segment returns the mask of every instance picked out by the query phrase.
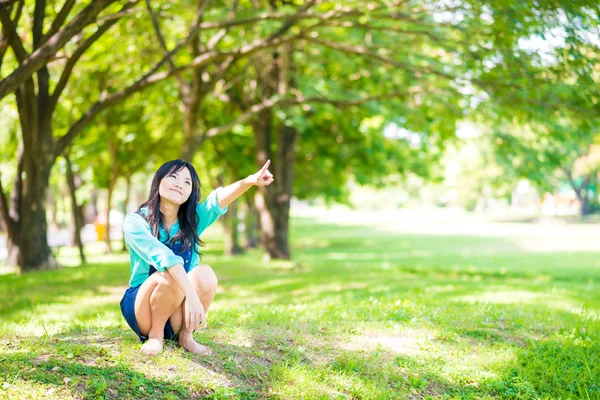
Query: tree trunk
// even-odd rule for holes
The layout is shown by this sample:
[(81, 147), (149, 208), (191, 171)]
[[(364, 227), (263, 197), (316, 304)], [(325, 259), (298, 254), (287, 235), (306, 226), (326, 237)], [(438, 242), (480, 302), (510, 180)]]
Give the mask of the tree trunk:
[[(261, 113), (253, 125), (257, 155), (257, 160), (260, 168), (269, 159), (274, 160), (271, 156), (272, 131), (278, 126), (277, 144), (277, 151), (274, 163), (274, 174), (277, 178), (274, 185), (258, 188), (255, 202), (259, 215), (261, 234), (261, 242), (266, 248), (266, 259), (291, 259), (289, 244), (289, 211), (293, 185), (293, 170), (295, 158), (297, 135), (296, 129), (281, 122), (276, 126), (271, 109)], [(277, 91), (280, 96), (285, 96), (293, 82), (291, 71), (293, 66), (292, 59), (292, 48), (288, 45), (283, 45), (278, 52), (274, 52), (269, 75), (277, 85)], [(274, 90), (273, 85), (263, 81), (261, 85), (262, 96), (270, 96)]]
[(58, 218), (58, 196), (55, 194), (57, 193), (53, 193), (48, 196), (48, 201), (51, 205), (50, 206), (52, 214), (52, 217), (51, 222), (55, 227), (59, 227)]
[(583, 182), (579, 190), (576, 190), (577, 196), (580, 203), (580, 216), (584, 217), (590, 214), (589, 190), (590, 179), (590, 175), (588, 175), (583, 178)]
[(19, 255), (20, 253), (18, 245), (14, 243), (12, 239), (7, 234), (7, 240), (6, 244), (7, 248), (7, 259), (5, 265), (14, 267), (19, 265)]
[[(125, 176), (126, 182), (126, 191), (125, 198), (122, 211), (124, 217), (126, 215), (128, 210), (127, 208), (130, 200), (131, 184), (131, 175), (127, 175)], [(123, 234), (122, 243), (122, 251), (125, 252), (127, 251), (127, 248), (124, 235)]]
[[(237, 228), (238, 221), (237, 214), (237, 201), (232, 202), (234, 203), (229, 204), (227, 213), (222, 216), (222, 224), (225, 237), (224, 255), (230, 256), (243, 253), (243, 250), (239, 244), (239, 236)], [(224, 186), (223, 174), (219, 174), (217, 177), (217, 182), (218, 186)]]
[(18, 258), (21, 272), (57, 268), (58, 264), (52, 255), (47, 240), (46, 205), (50, 171), (54, 161), (51, 126), (47, 111), (44, 107), (47, 97), (47, 70), (43, 67), (38, 74), (38, 95), (36, 96), (33, 79), (28, 80), (20, 86), (16, 93), (17, 105), (23, 138), (22, 167), (23, 175), (19, 177), (23, 180), (19, 185), (15, 185), (15, 190), (22, 188), (21, 194), (16, 194), (22, 201), (17, 211), (19, 216), (19, 233), (18, 238), (12, 238), (12, 243), (19, 246), (19, 254)]
[(20, 264), (22, 272), (37, 270), (49, 269), (58, 267), (58, 264), (51, 254), (47, 239), (47, 223), (45, 210), (46, 192), (49, 185), (49, 177), (50, 167), (41, 162), (26, 167), (27, 178), (24, 185), (25, 193), (23, 199), (20, 244)]
[(243, 253), (243, 249), (239, 243), (239, 232), (237, 226), (239, 222), (237, 215), (238, 206), (237, 201), (235, 201), (229, 205), (228, 212), (223, 215), (223, 225), (225, 236), (225, 250), (224, 248), (225, 255), (229, 256), (241, 254)]
[(244, 221), (245, 229), (245, 235), (246, 241), (245, 246), (247, 249), (256, 248), (258, 245), (258, 234), (257, 211), (252, 196), (246, 196), (246, 202), (245, 223)]
[[(10, 229), (7, 228), (7, 251), (8, 253), (6, 263), (7, 266), (18, 266), (20, 261), (19, 253), (20, 255), (19, 243), (20, 239), (20, 218), (23, 190), (23, 170), (24, 158), (25, 156), (23, 142), (21, 142), (18, 147), (17, 158), (18, 159), (17, 170), (11, 196), (8, 219), (12, 221), (13, 230), (12, 235)], [(9, 224), (6, 220), (4, 224)]]
[(109, 130), (107, 137), (108, 148), (112, 163), (111, 174), (108, 185), (107, 206), (105, 241), (106, 247), (105, 254), (112, 254), (111, 241), (111, 237), (110, 212), (112, 208), (112, 199), (115, 187), (119, 177), (120, 169), (118, 159), (118, 148), (117, 141), (113, 134), (110, 130), (111, 128), (109, 120), (107, 116), (106, 125)]
[(294, 176), (293, 172), (296, 152), (297, 130), (293, 127), (282, 124), (279, 131), (276, 167), (277, 175), (279, 178), (276, 182), (277, 194), (274, 200), (275, 208), (275, 235), (276, 245), (279, 252), (286, 255), (288, 259), (291, 258), (289, 243), (289, 216), (290, 206), (293, 189)]
[[(279, 249), (277, 244), (276, 235), (276, 209), (275, 204), (276, 190), (275, 185), (271, 185), (264, 187), (258, 187), (255, 196), (255, 205), (258, 212), (260, 231), (260, 241), (266, 251), (264, 256), (265, 260), (276, 259), (289, 259), (289, 251), (287, 254), (283, 249)], [(271, 109), (264, 112), (261, 112), (258, 119), (253, 123), (255, 142), (257, 153), (257, 163), (259, 167), (262, 167), (268, 159), (274, 159), (271, 155), (272, 119)], [(275, 176), (278, 176), (276, 171)]]
[(64, 155), (67, 166), (67, 183), (68, 185), (71, 203), (72, 216), (74, 228), (73, 233), (73, 241), (79, 250), (80, 260), (81, 266), (87, 263), (85, 256), (83, 242), (82, 243), (81, 233), (83, 226), (83, 219), (82, 206), (78, 204), (76, 196), (77, 185), (76, 184), (71, 162), (68, 154)]
[(98, 198), (97, 189), (93, 188), (91, 194), (90, 201), (86, 203), (86, 205), (84, 208), (84, 225), (88, 223), (95, 223), (98, 213), (97, 209)]
[[(289, 244), (289, 211), (293, 185), (293, 172), (297, 135), (296, 129), (283, 125), (280, 129), (275, 167), (276, 185), (258, 188), (255, 200), (257, 209), (259, 213), (261, 234), (261, 243), (266, 247), (266, 259), (291, 259)], [(255, 132), (255, 136), (259, 136), (257, 143), (257, 149), (265, 147), (259, 142), (265, 137)], [(261, 155), (266, 152), (259, 150), (259, 165), (264, 165)]]
[(183, 140), (180, 154), (180, 158), (185, 161), (192, 162), (197, 147), (196, 142), (198, 119), (198, 97), (195, 92), (186, 94), (183, 101), (184, 111), (183, 119), (184, 123), (183, 130)]
[(112, 254), (111, 242), (110, 227), (111, 227), (110, 222), (110, 212), (112, 208), (112, 200), (114, 189), (116, 182), (116, 177), (112, 177), (110, 182), (109, 182), (107, 199), (106, 208), (107, 212), (106, 219), (105, 242), (105, 254)]

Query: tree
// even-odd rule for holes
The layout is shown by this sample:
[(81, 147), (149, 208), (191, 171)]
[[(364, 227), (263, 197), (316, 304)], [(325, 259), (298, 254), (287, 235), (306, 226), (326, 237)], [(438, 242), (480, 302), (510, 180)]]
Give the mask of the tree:
[[(22, 1), (2, 2), (0, 6), (0, 20), (2, 24), (2, 35), (0, 41), (0, 61), (4, 61), (13, 71), (0, 81), (0, 100), (14, 92), (19, 113), (23, 150), (18, 153), (16, 178), (10, 205), (3, 190), (0, 195), (2, 218), (7, 228), (13, 253), (19, 250), (17, 259), (22, 271), (50, 268), (57, 266), (47, 246), (45, 204), (50, 171), (56, 160), (72, 142), (100, 112), (149, 87), (189, 68), (200, 68), (226, 55), (213, 50), (207, 50), (190, 61), (187, 65), (160, 72), (170, 58), (196, 38), (201, 29), (202, 16), (208, 2), (203, 0), (189, 29), (175, 47), (140, 74), (138, 70), (128, 70), (128, 74), (110, 73), (115, 64), (109, 64), (108, 71), (102, 71), (103, 66), (99, 67), (97, 73), (107, 85), (100, 88), (98, 97), (91, 101), (74, 122), (67, 126), (57, 126), (55, 114), (65, 88), (72, 84), (73, 72), (77, 70), (80, 59), (94, 49), (109, 29), (131, 13), (137, 1), (131, 1), (120, 7), (116, 1), (104, 0), (93, 1), (85, 7), (70, 0), (65, 1), (61, 10), (55, 10), (43, 0), (36, 0), (33, 11)], [(232, 49), (233, 54), (255, 51), (265, 46), (265, 41), (260, 41), (253, 47)], [(27, 19), (20, 18), (24, 12), (34, 14), (30, 27)], [(127, 79), (132, 74), (135, 78), (118, 85), (119, 77)], [(12, 58), (5, 59), (9, 47), (12, 51)], [(31, 30), (32, 36), (18, 33)], [(64, 132), (61, 136), (55, 136), (56, 131)], [(69, 20), (72, 11), (76, 15)], [(67, 61), (54, 63), (58, 59)], [(111, 54), (104, 49), (104, 54)]]
[[(507, 87), (496, 87), (489, 92), (494, 102), (482, 103), (477, 110), (493, 131), (492, 140), (498, 161), (520, 177), (529, 179), (542, 191), (554, 190), (562, 180), (569, 181), (580, 203), (582, 216), (589, 213), (590, 186), (598, 172), (598, 165), (591, 161), (590, 153), (599, 136), (597, 112), (600, 96), (598, 82), (600, 78), (600, 68), (597, 61), (600, 54), (600, 46), (587, 38), (592, 34), (598, 34), (598, 7), (594, 6), (577, 10), (566, 8), (551, 17), (572, 22), (556, 32), (543, 25), (532, 32), (532, 37), (552, 39), (544, 51), (534, 51), (522, 45), (514, 54), (503, 54), (503, 63), (493, 63), (481, 74), (484, 80), (509, 78), (519, 84), (514, 91)], [(535, 81), (535, 85), (526, 84)]]
[(521, 126), (509, 125), (498, 127), (494, 134), (494, 139), (497, 158), (508, 168), (514, 170), (521, 178), (525, 178), (535, 183), (541, 191), (552, 191), (559, 186), (561, 180), (567, 180), (573, 189), (580, 204), (580, 212), (582, 216), (589, 214), (590, 186), (600, 171), (600, 163), (594, 160), (590, 153), (599, 137), (595, 125), (591, 126), (585, 122), (579, 123), (575, 120), (558, 120)]

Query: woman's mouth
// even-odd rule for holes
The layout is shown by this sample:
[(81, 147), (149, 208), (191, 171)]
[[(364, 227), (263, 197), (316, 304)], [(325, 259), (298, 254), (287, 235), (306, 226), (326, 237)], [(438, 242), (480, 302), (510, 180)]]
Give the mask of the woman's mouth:
[(182, 192), (176, 189), (171, 189), (171, 190), (176, 192), (181, 195), (182, 195)]

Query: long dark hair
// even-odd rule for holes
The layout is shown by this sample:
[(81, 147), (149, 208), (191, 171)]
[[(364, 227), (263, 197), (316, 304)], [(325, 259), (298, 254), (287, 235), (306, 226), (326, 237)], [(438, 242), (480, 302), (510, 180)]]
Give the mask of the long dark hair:
[[(182, 251), (193, 249), (200, 255), (198, 248), (205, 245), (200, 239), (197, 232), (197, 227), (199, 222), (196, 207), (200, 199), (200, 181), (196, 171), (192, 165), (184, 160), (177, 159), (165, 163), (158, 169), (153, 178), (149, 195), (148, 200), (141, 205), (138, 209), (138, 214), (142, 215), (150, 225), (153, 236), (159, 238), (160, 227), (163, 227), (162, 218), (162, 214), (160, 211), (160, 196), (159, 191), (160, 183), (164, 177), (182, 170), (187, 167), (190, 172), (192, 183), (192, 190), (190, 195), (186, 202), (180, 205), (178, 212), (178, 216), (180, 227), (180, 231), (170, 239), (170, 243), (183, 242)], [(147, 214), (140, 213), (143, 207), (147, 207)], [(166, 232), (168, 237), (170, 232)]]

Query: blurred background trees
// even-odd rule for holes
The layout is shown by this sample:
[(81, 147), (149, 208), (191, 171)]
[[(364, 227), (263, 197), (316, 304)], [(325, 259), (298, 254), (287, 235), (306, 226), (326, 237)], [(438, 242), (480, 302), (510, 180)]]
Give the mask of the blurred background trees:
[[(18, 265), (24, 271), (56, 267), (49, 245), (48, 223), (72, 226), (73, 242), (81, 244), (81, 232), (96, 221), (98, 227), (115, 223), (145, 200), (152, 172), (164, 161), (181, 156), (195, 164), (201, 176), (204, 197), (214, 187), (245, 177), (271, 158), (275, 183), (240, 198), (224, 220), (230, 254), (242, 251), (241, 224), (247, 246), (262, 245), (266, 258), (289, 258), (290, 207), (293, 201), (350, 202), (355, 185), (386, 188), (392, 197), (429, 188), (437, 205), (461, 205), (472, 210), (488, 199), (512, 199), (521, 179), (531, 183), (540, 198), (556, 196), (568, 185), (583, 216), (597, 208), (600, 165), (598, 123), (599, 42), (597, 1), (559, 1), (543, 5), (538, 2), (462, 1), (234, 1), (93, 1), (0, 1), (0, 109), (1, 161), (0, 214), (7, 241), (7, 263)], [(108, 251), (112, 251), (110, 229), (98, 228)], [(376, 204), (384, 198), (374, 194), (366, 202)]]

